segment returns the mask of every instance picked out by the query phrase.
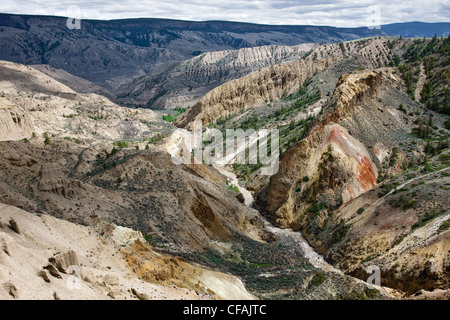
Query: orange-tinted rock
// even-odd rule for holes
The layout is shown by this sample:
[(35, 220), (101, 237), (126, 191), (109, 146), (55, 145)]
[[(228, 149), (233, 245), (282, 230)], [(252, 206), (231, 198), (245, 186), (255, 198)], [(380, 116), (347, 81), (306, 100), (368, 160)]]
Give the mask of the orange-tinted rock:
[(367, 157), (363, 157), (359, 169), (357, 176), (358, 179), (361, 184), (366, 191), (370, 190), (373, 186), (377, 184), (377, 172), (375, 166), (371, 160)]

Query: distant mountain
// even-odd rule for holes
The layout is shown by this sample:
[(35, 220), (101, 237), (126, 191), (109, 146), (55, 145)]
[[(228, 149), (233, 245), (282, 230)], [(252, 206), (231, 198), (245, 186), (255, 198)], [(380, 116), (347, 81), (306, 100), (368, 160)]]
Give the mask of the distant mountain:
[(421, 37), (433, 37), (434, 35), (447, 37), (450, 33), (450, 23), (446, 22), (440, 23), (411, 22), (410, 22), (405, 23), (397, 23), (385, 25), (381, 26), (381, 30), (388, 35), (393, 36), (401, 36), (410, 38)]
[(308, 26), (276, 26), (220, 21), (197, 22), (159, 19), (133, 19), (102, 21), (98, 20), (82, 20), (80, 30), (66, 28), (67, 18), (50, 16), (43, 16), (0, 14), (0, 59), (27, 64), (46, 64), (105, 86), (114, 87), (137, 76), (146, 74), (165, 62), (183, 61), (205, 52), (228, 50), (267, 45), (296, 45), (301, 43), (322, 42), (335, 42), (373, 36), (382, 35), (380, 30), (364, 28), (343, 28)]
[(149, 96), (148, 101), (156, 101), (165, 89), (157, 89), (164, 85), (154, 81), (154, 73), (159, 74), (157, 78), (166, 79), (159, 73), (172, 67), (174, 62), (182, 62), (197, 56), (205, 52), (231, 50), (271, 45), (293, 46), (303, 43), (331, 43), (367, 37), (389, 35), (418, 36), (449, 35), (450, 23), (430, 24), (420, 22), (386, 25), (380, 29), (356, 28), (340, 28), (320, 26), (264, 25), (236, 22), (214, 21), (199, 22), (163, 19), (129, 19), (104, 21), (98, 20), (82, 20), (80, 29), (68, 29), (66, 17), (0, 14), (0, 59), (26, 64), (37, 65), (42, 64), (66, 71), (74, 75), (90, 81), (108, 90), (110, 98), (115, 98), (134, 80), (143, 76), (150, 76), (151, 84), (155, 92)]

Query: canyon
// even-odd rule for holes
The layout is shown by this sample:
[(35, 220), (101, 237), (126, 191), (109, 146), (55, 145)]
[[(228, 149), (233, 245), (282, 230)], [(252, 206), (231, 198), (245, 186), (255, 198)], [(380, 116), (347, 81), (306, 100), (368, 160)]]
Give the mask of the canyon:
[[(109, 74), (108, 67), (71, 73), (82, 55), (64, 56), (62, 43), (39, 59), (32, 54), (21, 63), (0, 60), (0, 266), (0, 299), (346, 299), (448, 299), (450, 255), (449, 204), (447, 199), (450, 173), (448, 135), (448, 39), (404, 39), (364, 30), (365, 39), (358, 33), (332, 35), (319, 44), (321, 27), (309, 39), (289, 38), (293, 43), (273, 43), (263, 37), (256, 42), (257, 26), (223, 43), (210, 35), (216, 24), (161, 23), (158, 31), (142, 33), (141, 21), (122, 21), (132, 32), (124, 38), (117, 30), (108, 31), (123, 59), (130, 54), (138, 60), (125, 63), (116, 56), (109, 62), (118, 70)], [(196, 121), (202, 124), (204, 132), (214, 128), (225, 134), (227, 129), (277, 129), (280, 134), (279, 170), (272, 176), (261, 174), (262, 163), (215, 165), (173, 162), (181, 144), (191, 144), (192, 138), (183, 141), (181, 132), (190, 137)], [(1, 14), (3, 40), (25, 28), (35, 29), (36, 18)], [(181, 29), (196, 28), (207, 44), (175, 50), (189, 40)], [(380, 269), (381, 286), (366, 285), (373, 265)], [(92, 26), (91, 34), (107, 28), (108, 22), (85, 21)], [(83, 37), (93, 40), (86, 53), (100, 51), (90, 34)], [(150, 39), (153, 46), (135, 47), (137, 42)], [(47, 22), (49, 26), (63, 22), (56, 18)], [(63, 56), (71, 67), (60, 65)], [(434, 92), (428, 103), (427, 90)], [(207, 147), (207, 141), (196, 146)]]

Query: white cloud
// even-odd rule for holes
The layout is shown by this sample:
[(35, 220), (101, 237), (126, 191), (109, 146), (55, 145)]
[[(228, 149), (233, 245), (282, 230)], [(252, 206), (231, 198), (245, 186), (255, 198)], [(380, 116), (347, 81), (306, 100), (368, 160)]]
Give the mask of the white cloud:
[(345, 27), (367, 26), (368, 21), (373, 20), (366, 8), (372, 6), (379, 6), (381, 24), (411, 21), (440, 22), (450, 21), (450, 0), (433, 0), (425, 1), (414, 0), (410, 1), (386, 0), (321, 0), (317, 1), (307, 0), (302, 1), (294, 0), (230, 0), (226, 1), (218, 0), (173, 0), (169, 2), (150, 0), (121, 0), (105, 1), (69, 0), (64, 2), (53, 0), (2, 0), (2, 12), (22, 14), (41, 14), (67, 16), (69, 6), (78, 6), (84, 19), (113, 19), (147, 17), (156, 18), (166, 18), (201, 21), (206, 20), (223, 20), (238, 21), (268, 24), (296, 24), (327, 25)]

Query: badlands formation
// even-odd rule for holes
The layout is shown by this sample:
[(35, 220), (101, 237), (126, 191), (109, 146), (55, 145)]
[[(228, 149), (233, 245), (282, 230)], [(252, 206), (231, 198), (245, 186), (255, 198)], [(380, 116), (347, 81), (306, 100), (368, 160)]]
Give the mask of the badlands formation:
[[(44, 65), (30, 66), (4, 61), (0, 61), (0, 278), (2, 299), (345, 299), (448, 298), (450, 247), (448, 191), (449, 180), (448, 109), (448, 84), (442, 84), (448, 75), (448, 39), (401, 39), (388, 37), (320, 45), (310, 44), (289, 48), (272, 46), (205, 53), (160, 71), (161, 78), (170, 78), (174, 87), (182, 78), (194, 81), (197, 67), (213, 79), (226, 70), (242, 70), (230, 75), (229, 81), (207, 88), (205, 79), (199, 81), (199, 92), (173, 91), (157, 102), (157, 107), (193, 105), (171, 123), (162, 119), (162, 111), (120, 106), (104, 96), (104, 90), (82, 79)], [(280, 129), (280, 162), (278, 172), (271, 177), (259, 174), (260, 164), (217, 167), (204, 164), (174, 164), (170, 153), (180, 142), (174, 130), (192, 130), (194, 120), (209, 128)], [(367, 287), (370, 266), (377, 266), (381, 273), (381, 287)], [(148, 94), (144, 78), (136, 82), (136, 99), (153, 99), (158, 93)], [(147, 84), (157, 81), (152, 73)]]

